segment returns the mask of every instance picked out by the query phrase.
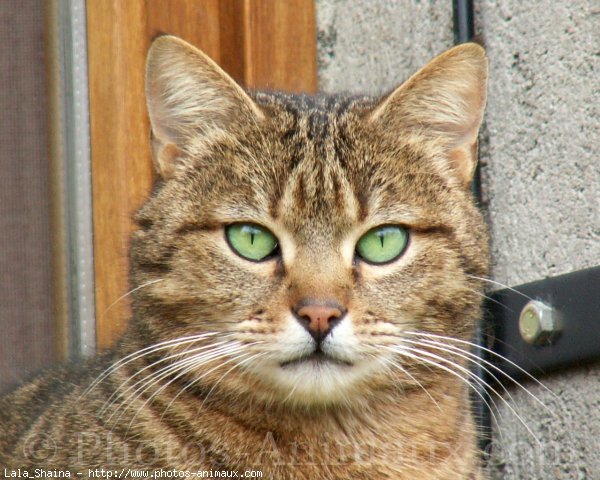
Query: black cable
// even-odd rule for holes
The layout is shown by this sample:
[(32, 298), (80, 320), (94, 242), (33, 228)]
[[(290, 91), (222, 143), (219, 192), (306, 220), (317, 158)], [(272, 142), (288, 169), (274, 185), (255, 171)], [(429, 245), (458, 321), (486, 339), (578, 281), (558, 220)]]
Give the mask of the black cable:
[[(474, 9), (473, 0), (453, 0), (453, 18), (454, 42), (456, 45), (467, 42), (472, 41), (475, 35), (474, 18)], [(481, 204), (482, 197), (481, 192), (481, 184), (479, 166), (478, 164), (472, 183), (472, 190), (477, 202)]]
[(458, 44), (471, 41), (474, 36), (474, 15), (473, 0), (453, 0), (453, 10), (454, 32), (454, 43)]
[[(484, 461), (487, 460), (486, 455), (489, 451), (491, 443), (491, 414), (489, 408), (489, 392), (480, 384), (474, 386), (479, 394), (473, 396), (473, 407), (480, 435), (479, 447), (484, 454)], [(473, 0), (453, 0), (453, 17), (454, 43), (458, 44), (472, 41), (475, 33), (474, 20), (474, 9)], [(477, 202), (481, 205), (482, 199), (480, 169), (478, 163), (472, 184), (472, 192)], [(485, 347), (485, 336), (484, 319), (480, 319), (476, 328), (474, 342), (478, 345)], [(483, 385), (487, 384), (490, 380), (481, 364), (477, 364), (474, 368), (474, 374), (481, 380)], [(477, 353), (482, 359), (488, 360), (484, 350), (478, 349)]]

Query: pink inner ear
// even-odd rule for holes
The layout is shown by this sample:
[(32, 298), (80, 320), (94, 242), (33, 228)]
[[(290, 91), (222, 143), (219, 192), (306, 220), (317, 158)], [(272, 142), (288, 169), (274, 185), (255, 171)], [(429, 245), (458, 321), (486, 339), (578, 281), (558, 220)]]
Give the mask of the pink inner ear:
[(167, 145), (174, 144), (185, 151), (192, 139), (195, 145), (208, 145), (216, 132), (229, 132), (235, 122), (255, 122), (264, 119), (264, 113), (238, 84), (204, 53), (182, 40), (169, 36), (163, 36), (156, 39), (149, 50), (146, 73), (146, 93), (148, 110), (153, 131), (157, 142), (154, 148), (156, 162), (159, 173), (172, 171), (173, 167), (166, 166), (168, 162), (176, 160), (179, 155), (171, 149), (163, 151)]
[(472, 145), (462, 145), (449, 151), (447, 157), (449, 167), (456, 173), (458, 178), (464, 185), (468, 185), (472, 180), (476, 165), (477, 145), (477, 140)]
[(152, 144), (154, 163), (155, 161), (155, 168), (157, 172), (162, 178), (167, 179), (173, 177), (175, 173), (178, 159), (182, 154), (181, 150), (176, 145), (171, 143), (167, 144), (163, 144), (153, 138)]

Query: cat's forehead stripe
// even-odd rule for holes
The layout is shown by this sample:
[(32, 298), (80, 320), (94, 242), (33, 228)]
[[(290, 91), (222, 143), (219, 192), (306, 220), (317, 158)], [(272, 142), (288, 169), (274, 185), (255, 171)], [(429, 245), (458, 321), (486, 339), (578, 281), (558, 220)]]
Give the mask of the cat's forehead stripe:
[(285, 112), (285, 122), (276, 116), (276, 121), (285, 124), (285, 149), (288, 160), (279, 165), (285, 164), (283, 178), (271, 179), (280, 183), (280, 188), (269, 190), (268, 207), (271, 218), (280, 220), (292, 218), (296, 228), (318, 227), (326, 231), (357, 222), (364, 223), (382, 222), (399, 223), (426, 228), (440, 223), (439, 216), (423, 203), (423, 186), (431, 183), (431, 172), (422, 170), (420, 157), (409, 149), (379, 152), (364, 141), (368, 132), (361, 129), (363, 113), (369, 111), (370, 102), (364, 97), (282, 96), (269, 97), (277, 106), (276, 111)]
[(296, 103), (288, 106), (288, 111), (295, 116), (296, 133), (303, 141), (295, 145), (294, 161), (279, 209), (303, 212), (313, 217), (326, 217), (331, 221), (332, 214), (355, 218), (364, 215), (364, 202), (359, 201), (355, 196), (343, 164), (338, 156), (340, 152), (335, 144), (335, 139), (338, 134), (338, 120), (347, 103), (341, 106), (335, 97), (318, 97), (310, 101), (305, 97), (299, 97)]

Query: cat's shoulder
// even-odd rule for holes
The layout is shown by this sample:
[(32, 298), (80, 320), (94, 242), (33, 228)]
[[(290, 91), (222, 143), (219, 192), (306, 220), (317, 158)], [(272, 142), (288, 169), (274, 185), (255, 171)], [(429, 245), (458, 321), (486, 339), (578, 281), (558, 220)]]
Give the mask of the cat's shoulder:
[(59, 404), (63, 405), (67, 402), (85, 401), (84, 392), (109, 364), (114, 356), (111, 352), (88, 360), (76, 360), (38, 372), (18, 385), (11, 391), (0, 397), (0, 429), (3, 433), (0, 439), (0, 451), (6, 451), (9, 446), (26, 432), (53, 406)]

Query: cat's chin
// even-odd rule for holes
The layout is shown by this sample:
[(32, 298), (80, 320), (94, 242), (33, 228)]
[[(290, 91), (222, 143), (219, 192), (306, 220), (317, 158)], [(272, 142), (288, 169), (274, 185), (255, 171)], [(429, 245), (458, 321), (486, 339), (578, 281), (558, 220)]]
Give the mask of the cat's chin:
[(354, 364), (346, 360), (337, 358), (320, 351), (317, 351), (303, 356), (280, 363), (281, 368), (286, 369), (304, 365), (315, 367), (330, 365), (335, 365), (348, 367), (352, 367)]
[(263, 382), (267, 383), (275, 397), (282, 403), (299, 406), (308, 406), (347, 405), (352, 404), (363, 397), (366, 385), (374, 373), (375, 367), (369, 362), (350, 363), (349, 361), (338, 359), (319, 352), (276, 364), (272, 364), (261, 369), (260, 376)]

